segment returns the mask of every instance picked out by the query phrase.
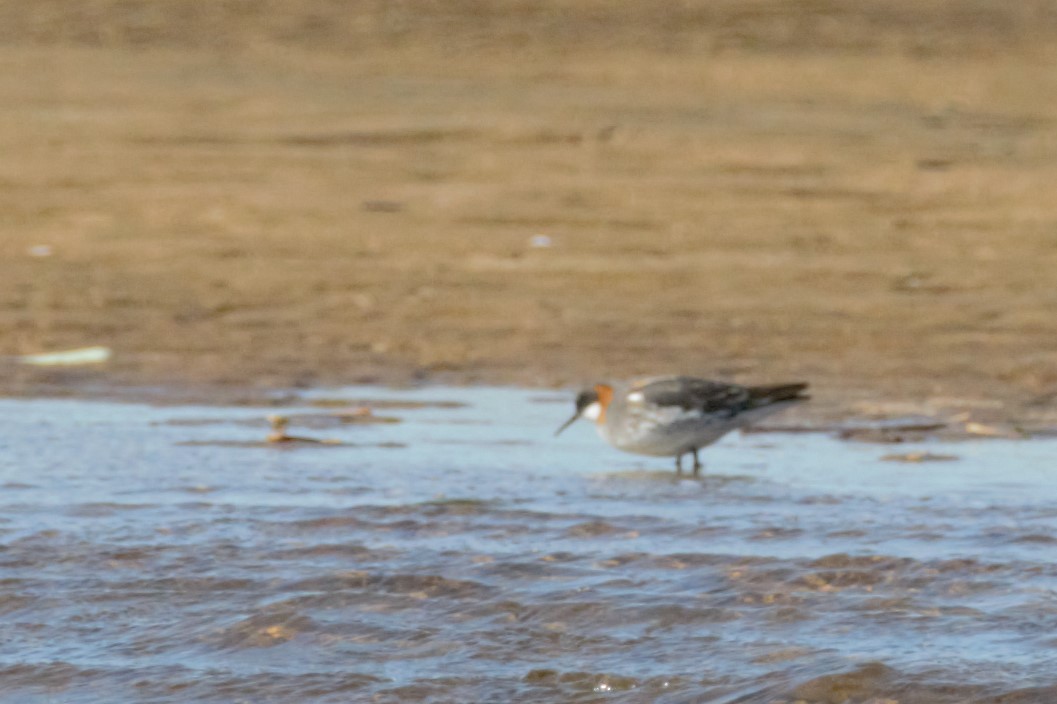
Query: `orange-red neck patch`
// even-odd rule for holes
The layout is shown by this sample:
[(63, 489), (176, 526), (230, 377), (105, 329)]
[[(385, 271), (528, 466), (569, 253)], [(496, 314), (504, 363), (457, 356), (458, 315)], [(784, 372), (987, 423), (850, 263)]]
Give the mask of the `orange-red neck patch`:
[(597, 384), (593, 387), (598, 396), (601, 411), (597, 420), (599, 424), (605, 422), (606, 411), (613, 398), (614, 393), (612, 387), (604, 384)]

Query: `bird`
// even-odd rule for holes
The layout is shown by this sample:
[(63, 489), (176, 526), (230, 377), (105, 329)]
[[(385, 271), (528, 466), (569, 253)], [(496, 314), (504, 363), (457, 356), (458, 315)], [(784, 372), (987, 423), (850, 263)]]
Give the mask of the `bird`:
[(641, 455), (675, 457), (677, 475), (682, 475), (682, 457), (688, 453), (693, 456), (693, 476), (697, 478), (702, 467), (697, 451), (732, 431), (742, 428), (772, 414), (811, 398), (803, 393), (808, 384), (802, 382), (763, 386), (745, 386), (693, 377), (673, 375), (639, 378), (626, 381), (596, 384), (580, 392), (576, 398), (574, 415), (554, 433), (559, 434), (580, 418), (594, 419), (600, 436), (617, 449)]

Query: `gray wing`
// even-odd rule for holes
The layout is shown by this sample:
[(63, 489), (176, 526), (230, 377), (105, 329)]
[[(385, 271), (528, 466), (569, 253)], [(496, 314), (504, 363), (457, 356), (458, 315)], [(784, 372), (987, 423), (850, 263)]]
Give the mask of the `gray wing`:
[(649, 381), (633, 390), (641, 393), (645, 402), (662, 407), (680, 408), (685, 411), (694, 411), (706, 414), (717, 414), (726, 413), (733, 416), (753, 407), (753, 394), (747, 387), (691, 377), (667, 377)]

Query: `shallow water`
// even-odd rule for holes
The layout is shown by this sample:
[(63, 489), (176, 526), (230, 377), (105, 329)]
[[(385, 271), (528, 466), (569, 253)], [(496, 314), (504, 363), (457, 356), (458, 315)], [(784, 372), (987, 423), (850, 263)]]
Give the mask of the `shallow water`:
[(378, 408), (401, 423), (328, 424), (325, 407), (288, 408), (292, 434), (340, 439), (343, 445), (264, 445), (269, 409), (168, 407), (65, 401), (1, 401), (0, 624), (0, 699), (21, 702), (292, 702), (679, 702), (866, 701), (872, 698), (930, 702), (987, 701), (1016, 691), (1015, 701), (1057, 701), (1057, 499), (1050, 478), (1057, 442), (996, 440), (898, 447), (957, 456), (954, 461), (900, 464), (880, 460), (893, 449), (810, 434), (733, 435), (704, 452), (705, 480), (676, 479), (669, 461), (623, 455), (603, 445), (586, 422), (552, 438), (572, 407), (568, 395), (499, 389), (348, 390), (344, 398), (464, 402), (464, 407)]

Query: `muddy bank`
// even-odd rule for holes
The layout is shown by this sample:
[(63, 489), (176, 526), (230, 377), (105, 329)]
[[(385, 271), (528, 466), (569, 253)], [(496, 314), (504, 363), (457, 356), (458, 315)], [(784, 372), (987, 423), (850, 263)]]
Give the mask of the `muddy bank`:
[(1057, 413), (1057, 342), (1052, 331), (1057, 222), (1053, 3), (1023, 3), (1007, 8), (977, 2), (865, 3), (855, 11), (809, 3), (684, 3), (650, 11), (637, 4), (507, 3), (482, 14), (476, 3), (445, 3), (443, 9), (272, 2), (257, 9), (222, 6), (199, 13), (188, 3), (0, 3), (0, 145), (0, 355), (106, 344), (115, 354), (104, 367), (35, 370), (1, 361), (0, 392), (81, 393), (127, 386), (213, 390), (428, 381), (562, 385), (600, 377), (678, 371), (748, 382), (807, 379), (817, 395), (807, 413), (840, 415), (895, 401), (948, 410), (980, 409), (1010, 422), (1045, 421)]

